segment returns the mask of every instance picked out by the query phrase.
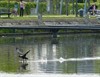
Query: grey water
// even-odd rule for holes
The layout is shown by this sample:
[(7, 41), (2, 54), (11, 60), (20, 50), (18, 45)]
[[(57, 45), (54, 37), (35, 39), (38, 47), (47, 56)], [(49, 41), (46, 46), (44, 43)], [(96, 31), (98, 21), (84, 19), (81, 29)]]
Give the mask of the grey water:
[[(58, 37), (57, 38), (53, 38), (52, 35), (42, 35), (24, 36), (1, 36), (0, 39), (0, 72), (18, 74), (100, 74), (100, 35), (98, 34), (89, 33), (87, 34), (74, 34), (58, 35)], [(16, 47), (19, 48), (22, 53), (26, 53), (29, 49), (31, 51), (27, 54), (28, 60), (23, 62), (23, 61), (19, 56), (18, 52), (16, 51)]]

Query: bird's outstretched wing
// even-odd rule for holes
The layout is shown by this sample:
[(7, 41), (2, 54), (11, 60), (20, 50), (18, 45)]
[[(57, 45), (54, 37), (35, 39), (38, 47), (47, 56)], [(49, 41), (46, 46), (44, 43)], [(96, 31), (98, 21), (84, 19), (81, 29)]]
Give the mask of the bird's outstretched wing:
[(31, 51), (29, 50), (24, 54), (22, 55), (25, 56)]
[(19, 53), (17, 54), (23, 55), (23, 54), (19, 48), (16, 48), (16, 51)]

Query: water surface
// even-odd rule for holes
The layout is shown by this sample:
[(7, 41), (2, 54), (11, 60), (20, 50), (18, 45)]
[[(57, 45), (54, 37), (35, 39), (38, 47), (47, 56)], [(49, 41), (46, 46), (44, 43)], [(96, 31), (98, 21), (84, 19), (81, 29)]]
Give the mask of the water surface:
[[(67, 35), (58, 35), (58, 37), (57, 38), (53, 38), (52, 35), (31, 36), (4, 36), (0, 37), (0, 71), (5, 73), (20, 74), (58, 74), (66, 74), (64, 75), (71, 74), (100, 74), (100, 35), (98, 34), (69, 34)], [(16, 47), (20, 49), (20, 51), (24, 53), (29, 50), (31, 51), (27, 54), (28, 60), (24, 62), (23, 61), (19, 56), (18, 52), (16, 51)]]

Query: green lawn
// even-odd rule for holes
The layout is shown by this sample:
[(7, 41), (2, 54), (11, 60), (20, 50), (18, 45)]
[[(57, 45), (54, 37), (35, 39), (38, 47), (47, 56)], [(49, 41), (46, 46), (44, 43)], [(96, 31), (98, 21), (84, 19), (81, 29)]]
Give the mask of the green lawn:
[[(75, 19), (82, 19), (84, 17), (78, 17), (80, 16), (76, 17), (75, 15), (68, 15), (70, 16), (64, 15), (43, 15), (42, 17), (44, 18), (41, 18), (45, 21), (46, 20), (62, 20)], [(13, 20), (37, 20), (38, 18), (38, 16), (36, 15), (24, 15), (23, 17), (15, 16), (10, 16), (10, 18), (7, 17), (7, 15), (3, 15), (5, 16), (0, 17), (0, 20), (10, 20), (8, 19)], [(90, 19), (93, 18), (97, 18), (95, 16), (91, 16)]]

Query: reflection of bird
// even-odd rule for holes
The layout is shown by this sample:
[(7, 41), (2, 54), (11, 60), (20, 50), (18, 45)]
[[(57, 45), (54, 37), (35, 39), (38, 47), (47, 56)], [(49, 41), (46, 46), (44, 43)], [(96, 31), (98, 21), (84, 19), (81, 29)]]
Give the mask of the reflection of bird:
[(16, 51), (19, 53), (19, 57), (23, 59), (23, 60), (27, 60), (28, 58), (25, 56), (31, 51), (29, 50), (25, 53), (23, 54), (18, 47), (17, 49), (16, 47)]
[(25, 63), (21, 65), (22, 69), (26, 70), (26, 68), (28, 65), (29, 64)]

